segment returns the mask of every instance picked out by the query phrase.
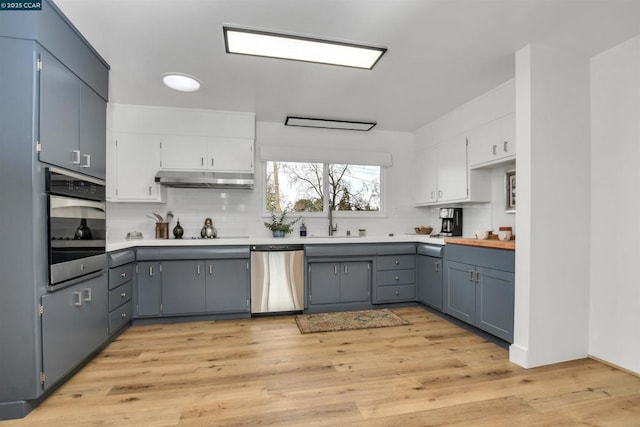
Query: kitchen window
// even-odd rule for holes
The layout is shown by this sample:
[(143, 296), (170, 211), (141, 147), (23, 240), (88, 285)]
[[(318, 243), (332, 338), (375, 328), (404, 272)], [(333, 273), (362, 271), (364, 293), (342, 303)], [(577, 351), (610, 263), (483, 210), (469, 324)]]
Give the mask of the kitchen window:
[(293, 211), (298, 212), (328, 212), (329, 208), (334, 211), (368, 213), (380, 212), (382, 204), (381, 184), (383, 172), (382, 166), (329, 163), (290, 162), (267, 161), (265, 169), (265, 212)]

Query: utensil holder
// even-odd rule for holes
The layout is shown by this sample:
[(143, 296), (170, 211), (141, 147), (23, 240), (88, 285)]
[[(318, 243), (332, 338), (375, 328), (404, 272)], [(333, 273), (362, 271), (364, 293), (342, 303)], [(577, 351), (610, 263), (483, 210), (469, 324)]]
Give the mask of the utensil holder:
[(156, 223), (155, 231), (155, 235), (156, 239), (168, 239), (169, 237), (169, 230), (168, 223)]

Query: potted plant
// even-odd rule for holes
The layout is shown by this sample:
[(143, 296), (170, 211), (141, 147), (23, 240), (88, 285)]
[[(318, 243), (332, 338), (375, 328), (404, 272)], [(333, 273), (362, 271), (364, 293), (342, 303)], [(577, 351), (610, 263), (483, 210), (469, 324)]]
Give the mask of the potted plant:
[(288, 212), (284, 211), (277, 217), (275, 212), (271, 212), (271, 222), (264, 222), (265, 226), (272, 231), (273, 237), (283, 237), (287, 234), (293, 232), (293, 225), (301, 219), (301, 216), (292, 221), (287, 221), (286, 216)]

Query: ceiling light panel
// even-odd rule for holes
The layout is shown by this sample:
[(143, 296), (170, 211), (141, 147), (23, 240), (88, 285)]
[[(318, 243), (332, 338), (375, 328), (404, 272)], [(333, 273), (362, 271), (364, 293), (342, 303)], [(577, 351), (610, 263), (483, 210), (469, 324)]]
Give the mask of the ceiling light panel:
[(288, 126), (322, 128), (333, 129), (350, 130), (367, 131), (371, 130), (376, 124), (375, 122), (367, 122), (349, 121), (313, 118), (297, 117), (288, 116), (285, 121), (285, 126)]
[(385, 52), (386, 48), (376, 47), (318, 39), (314, 38), (229, 27), (224, 26), (223, 30), (225, 39), (225, 46), (227, 53), (232, 53), (327, 64), (367, 69), (371, 69)]

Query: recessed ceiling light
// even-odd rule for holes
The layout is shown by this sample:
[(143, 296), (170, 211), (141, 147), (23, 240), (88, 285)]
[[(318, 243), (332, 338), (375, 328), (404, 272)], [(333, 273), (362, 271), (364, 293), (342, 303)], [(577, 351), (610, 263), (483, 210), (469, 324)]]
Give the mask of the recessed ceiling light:
[(226, 53), (232, 53), (294, 60), (368, 69), (372, 69), (382, 55), (386, 52), (386, 48), (362, 45), (351, 43), (334, 41), (302, 36), (224, 26), (223, 29)]
[(296, 117), (288, 116), (285, 121), (286, 126), (308, 127), (334, 129), (368, 131), (372, 129), (377, 124), (374, 122), (367, 122), (351, 121), (327, 119), (312, 118)]
[(168, 87), (175, 90), (183, 92), (194, 92), (200, 89), (200, 82), (194, 77), (186, 74), (178, 73), (168, 73), (163, 76), (163, 83)]

